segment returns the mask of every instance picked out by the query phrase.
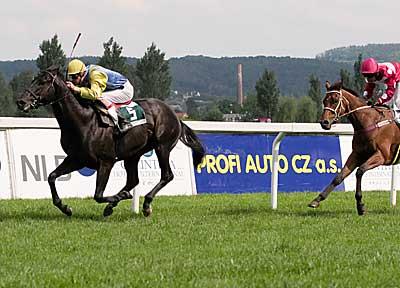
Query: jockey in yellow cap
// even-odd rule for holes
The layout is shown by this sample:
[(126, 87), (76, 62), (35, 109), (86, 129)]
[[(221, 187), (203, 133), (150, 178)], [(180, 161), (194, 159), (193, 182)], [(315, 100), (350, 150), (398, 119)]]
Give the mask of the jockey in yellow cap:
[(126, 77), (119, 73), (105, 68), (98, 65), (90, 65), (86, 66), (80, 59), (73, 59), (68, 66), (68, 75), (71, 81), (67, 81), (66, 83), (68, 87), (74, 94), (78, 94), (83, 98), (91, 100), (100, 100), (108, 110), (116, 125), (118, 127), (123, 131), (123, 127), (119, 127), (118, 122), (118, 117), (114, 103), (119, 104), (128, 103), (133, 99), (134, 90), (132, 85)]

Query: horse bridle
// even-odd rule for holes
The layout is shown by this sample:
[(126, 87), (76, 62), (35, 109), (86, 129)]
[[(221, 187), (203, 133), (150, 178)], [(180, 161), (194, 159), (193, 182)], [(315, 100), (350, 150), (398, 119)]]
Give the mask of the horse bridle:
[[(47, 103), (44, 103), (40, 102), (41, 98), (42, 97), (38, 95), (33, 91), (29, 88), (28, 88), (24, 90), (29, 93), (33, 98), (34, 99), (30, 105), (32, 108), (36, 109), (41, 106), (44, 106), (53, 104), (58, 102), (62, 100), (66, 97), (67, 94), (62, 97), (59, 98), (54, 100)], [(54, 84), (57, 78), (57, 75), (53, 75), (53, 74), (46, 70), (43, 72), (45, 72), (51, 76), (51, 79), (52, 77), (51, 83), (48, 87), (46, 92), (48, 92), (52, 87), (55, 91), (55, 87)]]
[[(328, 107), (324, 106), (323, 111), (327, 110), (333, 113), (334, 113), (335, 117), (334, 117), (333, 121), (337, 121), (341, 118), (345, 116), (347, 116), (357, 111), (369, 108), (371, 108), (372, 107), (368, 105), (359, 107), (355, 109), (351, 110), (350, 109), (349, 105), (349, 101), (342, 95), (342, 90), (330, 90), (332, 91), (327, 91), (326, 94), (334, 93), (338, 93), (339, 94), (339, 98), (338, 103), (335, 108), (335, 109)], [(340, 113), (341, 108), (345, 108), (345, 103), (343, 102), (346, 102), (347, 106), (348, 106), (350, 111), (349, 112), (341, 114)]]

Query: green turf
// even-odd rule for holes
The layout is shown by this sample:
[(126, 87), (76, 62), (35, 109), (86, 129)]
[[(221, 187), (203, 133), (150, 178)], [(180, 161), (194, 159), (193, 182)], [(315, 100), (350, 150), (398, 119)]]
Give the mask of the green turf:
[(131, 214), (129, 201), (119, 205), (112, 216), (106, 219), (101, 216), (104, 206), (88, 199), (66, 199), (65, 203), (72, 206), (74, 215), (70, 218), (62, 215), (52, 204), (50, 200), (20, 200), (0, 201), (0, 287), (400, 287), (400, 210), (389, 207), (389, 194), (385, 192), (365, 192), (364, 198), (368, 211), (364, 217), (357, 216), (353, 192), (333, 193), (316, 211), (306, 207), (309, 201), (315, 197), (317, 193), (301, 193), (279, 194), (278, 211), (270, 210), (270, 196), (266, 194), (224, 195), (210, 195), (187, 197), (157, 197), (153, 204), (153, 215), (149, 218)]

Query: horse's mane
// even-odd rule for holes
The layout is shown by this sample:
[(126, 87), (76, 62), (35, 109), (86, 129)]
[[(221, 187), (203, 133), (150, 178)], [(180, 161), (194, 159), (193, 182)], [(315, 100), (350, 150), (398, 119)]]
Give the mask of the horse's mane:
[(40, 71), (39, 75), (43, 75), (43, 73), (48, 73), (48, 72), (54, 75), (54, 74), (61, 80), (59, 84), (64, 86), (60, 87), (67, 93), (71, 94), (78, 102), (81, 106), (85, 108), (89, 108), (89, 107), (95, 110), (93, 102), (73, 94), (67, 87), (66, 84), (66, 76), (64, 72), (66, 72), (58, 65), (53, 65), (44, 70)]
[(342, 89), (352, 94), (358, 98), (360, 98), (360, 96), (357, 92), (352, 89), (343, 86), (341, 81), (339, 81), (335, 83), (331, 85), (332, 86), (328, 89), (331, 90), (338, 90)]

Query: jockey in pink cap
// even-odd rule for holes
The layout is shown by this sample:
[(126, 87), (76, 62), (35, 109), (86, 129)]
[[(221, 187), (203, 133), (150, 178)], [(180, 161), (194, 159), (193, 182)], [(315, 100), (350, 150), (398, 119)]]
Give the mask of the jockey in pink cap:
[(379, 93), (379, 97), (376, 102), (379, 104), (388, 104), (386, 105), (394, 104), (395, 115), (395, 119), (396, 123), (400, 124), (400, 99), (399, 95), (400, 91), (399, 87), (400, 77), (400, 63), (392, 62), (378, 63), (375, 59), (371, 58), (367, 58), (362, 62), (361, 67), (361, 72), (365, 78), (366, 82), (363, 95), (364, 99), (369, 100), (373, 95), (374, 89), (376, 88), (376, 84), (384, 84), (385, 92)]

